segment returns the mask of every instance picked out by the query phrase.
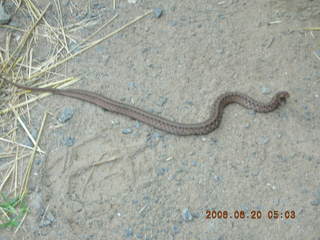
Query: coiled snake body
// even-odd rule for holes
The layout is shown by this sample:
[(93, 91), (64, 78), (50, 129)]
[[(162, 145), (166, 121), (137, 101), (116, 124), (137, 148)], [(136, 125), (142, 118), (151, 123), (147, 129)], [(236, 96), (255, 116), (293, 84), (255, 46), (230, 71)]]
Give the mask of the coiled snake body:
[(203, 122), (191, 124), (180, 123), (164, 118), (143, 110), (134, 106), (119, 102), (90, 91), (77, 89), (69, 89), (63, 90), (51, 88), (39, 88), (27, 87), (10, 81), (2, 77), (1, 77), (4, 81), (22, 89), (40, 92), (50, 92), (54, 94), (65, 96), (82, 100), (99, 106), (109, 111), (121, 114), (140, 121), (155, 128), (162, 130), (171, 134), (183, 136), (192, 135), (203, 135), (208, 134), (219, 127), (222, 117), (224, 109), (226, 106), (232, 103), (236, 103), (248, 109), (252, 109), (256, 112), (263, 113), (271, 112), (278, 108), (281, 104), (286, 102), (286, 100), (289, 96), (289, 92), (283, 91), (276, 93), (269, 103), (262, 103), (242, 93), (236, 92), (227, 92), (219, 96), (214, 103), (209, 118)]

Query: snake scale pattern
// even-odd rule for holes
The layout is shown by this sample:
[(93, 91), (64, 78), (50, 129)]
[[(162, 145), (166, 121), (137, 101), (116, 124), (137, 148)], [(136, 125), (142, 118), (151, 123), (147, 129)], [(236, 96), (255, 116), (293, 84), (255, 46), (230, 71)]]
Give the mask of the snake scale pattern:
[(69, 89), (63, 90), (52, 88), (37, 88), (24, 86), (13, 82), (1, 77), (4, 81), (17, 87), (18, 88), (39, 92), (50, 92), (53, 94), (65, 96), (85, 101), (99, 106), (102, 108), (115, 113), (121, 114), (144, 123), (148, 125), (171, 134), (183, 136), (192, 135), (204, 135), (210, 133), (219, 127), (225, 107), (230, 104), (235, 103), (259, 113), (267, 113), (275, 110), (284, 103), (289, 96), (288, 91), (281, 91), (275, 94), (268, 103), (263, 103), (256, 100), (243, 93), (235, 92), (227, 92), (219, 96), (215, 101), (208, 119), (202, 122), (191, 124), (176, 122), (148, 112), (134, 106), (119, 102), (90, 91), (77, 89)]

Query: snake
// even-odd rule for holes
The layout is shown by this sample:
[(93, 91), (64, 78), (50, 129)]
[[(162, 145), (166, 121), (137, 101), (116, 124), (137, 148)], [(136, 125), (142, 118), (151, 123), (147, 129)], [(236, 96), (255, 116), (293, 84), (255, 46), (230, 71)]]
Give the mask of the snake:
[(275, 110), (285, 103), (290, 94), (286, 91), (280, 91), (276, 93), (269, 102), (265, 103), (256, 100), (243, 93), (237, 92), (226, 92), (218, 96), (214, 102), (208, 119), (202, 122), (196, 123), (183, 123), (170, 120), (134, 106), (111, 99), (94, 92), (78, 89), (63, 89), (28, 87), (11, 81), (5, 78), (0, 76), (4, 81), (15, 86), (15, 87), (26, 90), (37, 92), (49, 92), (53, 94), (78, 99), (98, 106), (108, 111), (120, 114), (139, 121), (155, 128), (174, 135), (184, 136), (193, 135), (206, 135), (218, 128), (221, 122), (224, 110), (228, 104), (237, 103), (247, 109), (249, 109), (259, 113), (268, 113)]

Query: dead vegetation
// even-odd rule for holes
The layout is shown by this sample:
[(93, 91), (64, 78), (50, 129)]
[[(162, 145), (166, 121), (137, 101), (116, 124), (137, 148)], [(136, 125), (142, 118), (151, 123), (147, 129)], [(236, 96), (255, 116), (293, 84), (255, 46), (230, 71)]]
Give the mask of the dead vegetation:
[[(5, 41), (0, 48), (0, 71), (1, 77), (29, 86), (44, 87), (65, 88), (77, 82), (79, 78), (67, 76), (59, 71), (66, 62), (94, 47), (152, 13), (152, 11), (147, 12), (124, 25), (100, 38), (96, 39), (108, 25), (117, 19), (117, 13), (109, 19), (85, 18), (68, 26), (64, 21), (60, 0), (55, 0), (42, 9), (31, 0), (18, 1), (12, 0), (15, 10), (14, 15), (20, 13), (28, 21), (22, 26), (0, 25), (5, 34)], [(25, 198), (28, 193), (28, 185), (34, 161), (36, 154), (46, 154), (39, 144), (42, 134), (46, 127), (47, 111), (41, 117), (41, 126), (31, 126), (38, 130), (36, 138), (31, 134), (30, 125), (30, 111), (32, 111), (32, 103), (51, 94), (45, 93), (34, 95), (28, 91), (17, 89), (13, 86), (6, 83), (0, 79), (0, 146), (4, 148), (0, 153), (0, 159), (2, 163), (0, 167), (0, 227), (14, 227), (17, 232), (28, 212)], [(76, 33), (90, 26), (94, 26), (96, 30), (80, 41), (75, 38)], [(18, 129), (23, 129), (24, 134), (32, 141), (32, 147), (18, 141)], [(45, 48), (50, 49), (49, 54), (40, 60), (36, 54), (40, 52), (43, 47), (43, 43), (50, 45)], [(116, 8), (116, 0), (112, 0), (112, 7)], [(47, 17), (50, 16), (50, 22)]]

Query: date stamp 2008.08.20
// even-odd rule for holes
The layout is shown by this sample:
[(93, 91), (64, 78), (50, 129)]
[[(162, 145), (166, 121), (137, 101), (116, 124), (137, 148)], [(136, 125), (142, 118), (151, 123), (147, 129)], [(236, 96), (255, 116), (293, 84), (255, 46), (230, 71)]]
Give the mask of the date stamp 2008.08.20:
[(276, 219), (288, 219), (286, 220), (294, 219), (297, 217), (296, 212), (293, 210), (268, 210), (264, 211), (260, 210), (250, 210), (252, 211), (238, 210), (231, 211), (225, 210), (206, 210), (205, 214), (205, 218), (208, 219), (261, 219), (271, 219), (269, 220)]

